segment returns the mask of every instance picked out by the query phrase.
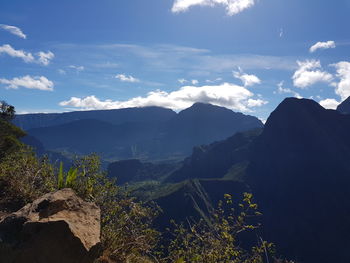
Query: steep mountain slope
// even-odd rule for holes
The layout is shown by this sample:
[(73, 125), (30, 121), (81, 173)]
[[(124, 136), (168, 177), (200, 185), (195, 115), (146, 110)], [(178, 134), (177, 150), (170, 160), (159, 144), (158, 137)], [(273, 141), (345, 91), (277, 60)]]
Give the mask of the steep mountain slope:
[(175, 112), (169, 109), (158, 107), (145, 107), (141, 108), (130, 108), (110, 110), (79, 111), (75, 112), (59, 113), (37, 114), (31, 114), (17, 115), (13, 123), (25, 130), (36, 128), (54, 126), (80, 120), (91, 119), (102, 121), (117, 125), (127, 122), (161, 122), (166, 121), (176, 116)]
[(98, 152), (104, 159), (113, 161), (123, 159), (131, 159), (135, 158), (145, 160), (167, 160), (172, 159), (179, 160), (190, 154), (194, 146), (224, 139), (239, 131), (242, 131), (264, 126), (256, 117), (243, 115), (224, 108), (207, 104), (196, 104), (191, 107), (179, 113), (169, 120), (165, 121), (154, 121), (146, 120), (130, 121), (125, 121), (119, 124), (114, 124), (109, 121), (103, 121), (95, 119), (83, 119), (59, 125), (28, 130), (28, 133), (41, 141), (46, 149), (54, 151), (60, 151), (75, 154), (87, 154), (91, 152)]
[(350, 116), (344, 115), (332, 110), (326, 110), (312, 100), (285, 99), (270, 116), (260, 137), (256, 140), (253, 150), (253, 154), (247, 173), (247, 181), (252, 188), (259, 203), (264, 213), (264, 225), (269, 239), (280, 245), (281, 252), (289, 257), (297, 256), (298, 262), (350, 262), (350, 255), (346, 252), (350, 245), (349, 235), (350, 231), (349, 221), (350, 217), (350, 139), (349, 135), (350, 127)]
[(232, 180), (204, 179), (200, 180), (196, 179), (189, 180), (173, 185), (162, 192), (156, 195), (151, 199), (154, 201), (161, 207), (163, 211), (160, 216), (156, 219), (156, 225), (161, 228), (168, 227), (171, 219), (175, 220), (178, 222), (182, 222), (191, 221), (191, 219), (197, 220), (200, 218), (206, 219), (210, 211), (212, 211), (213, 207), (217, 207), (219, 200), (223, 200), (225, 194), (234, 194), (236, 199), (240, 201), (243, 195), (243, 193), (248, 191), (247, 187), (244, 183), (231, 181)]
[(160, 180), (165, 177), (176, 169), (179, 165), (176, 163), (161, 163), (157, 164), (149, 163), (144, 163), (137, 159), (131, 159), (127, 160), (123, 160), (114, 162), (109, 164), (108, 169), (108, 176), (116, 178), (118, 184), (121, 184), (133, 182), (138, 182), (150, 180)]
[(195, 147), (191, 156), (185, 159), (181, 167), (172, 173), (166, 180), (168, 182), (178, 182), (192, 178), (222, 178), (225, 176), (230, 178), (235, 177), (235, 179), (240, 179), (244, 175), (244, 171), (250, 159), (251, 153), (251, 144), (254, 139), (259, 136), (262, 130), (260, 129), (254, 130), (242, 133), (238, 133), (225, 140), (206, 145)]
[(337, 111), (338, 111), (344, 114), (350, 114), (350, 97), (347, 98), (347, 99), (343, 101), (339, 106), (338, 104)]

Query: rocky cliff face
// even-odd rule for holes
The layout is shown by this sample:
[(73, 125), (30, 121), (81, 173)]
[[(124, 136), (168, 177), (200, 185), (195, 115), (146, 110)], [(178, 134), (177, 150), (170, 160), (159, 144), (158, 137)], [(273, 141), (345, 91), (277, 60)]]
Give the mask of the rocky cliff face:
[(77, 197), (71, 189), (64, 189), (56, 192), (47, 194), (27, 205), (18, 211), (14, 213), (4, 216), (0, 220), (0, 263), (23, 263), (27, 262), (46, 263), (86, 263), (93, 262), (98, 256), (100, 244), (100, 210), (95, 204), (86, 202)]

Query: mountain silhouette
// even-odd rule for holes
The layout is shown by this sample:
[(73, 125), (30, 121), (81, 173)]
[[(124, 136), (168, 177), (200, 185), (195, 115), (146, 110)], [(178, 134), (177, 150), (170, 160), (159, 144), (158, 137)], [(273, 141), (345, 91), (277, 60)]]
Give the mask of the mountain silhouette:
[(17, 126), (25, 130), (44, 127), (55, 126), (68, 123), (75, 121), (87, 119), (92, 119), (107, 122), (116, 125), (128, 122), (151, 122), (166, 121), (177, 115), (176, 113), (169, 109), (153, 106), (155, 107), (129, 108), (121, 109), (103, 110), (83, 111), (79, 111), (63, 113), (49, 113), (27, 114), (17, 115), (13, 122)]

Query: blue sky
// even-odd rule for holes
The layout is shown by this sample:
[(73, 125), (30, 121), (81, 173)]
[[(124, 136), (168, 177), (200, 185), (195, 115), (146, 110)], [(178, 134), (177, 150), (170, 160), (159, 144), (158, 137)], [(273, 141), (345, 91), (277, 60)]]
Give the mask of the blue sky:
[(180, 110), (198, 101), (213, 103), (265, 119), (283, 98), (291, 96), (313, 98), (327, 108), (334, 108), (340, 102), (350, 96), (350, 15), (350, 0), (327, 1), (323, 0), (150, 0), (62, 0), (58, 1), (36, 0), (1, 0), (0, 8), (0, 98), (15, 106), (19, 113), (34, 112), (57, 112), (87, 109), (102, 109), (157, 105)]

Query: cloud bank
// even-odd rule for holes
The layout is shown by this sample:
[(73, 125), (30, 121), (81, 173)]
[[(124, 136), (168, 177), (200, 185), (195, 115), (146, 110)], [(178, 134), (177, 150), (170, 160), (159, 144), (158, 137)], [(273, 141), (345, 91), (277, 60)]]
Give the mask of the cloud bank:
[(172, 12), (175, 13), (183, 12), (188, 11), (189, 8), (195, 6), (206, 6), (213, 7), (219, 5), (224, 6), (228, 15), (232, 16), (237, 14), (245, 10), (246, 9), (253, 7), (255, 4), (255, 0), (175, 0), (172, 7)]
[(12, 34), (24, 39), (28, 38), (27, 37), (22, 31), (21, 29), (15, 26), (8, 25), (2, 24), (0, 24), (0, 28), (7, 31)]
[(32, 77), (28, 75), (27, 76), (12, 78), (14, 79), (1, 79), (0, 77), (0, 84), (4, 84), (6, 89), (20, 89), (18, 88), (34, 89), (46, 91), (53, 91), (54, 83), (43, 76), (38, 76)]
[(317, 83), (324, 82), (324, 83), (328, 83), (332, 81), (333, 77), (330, 73), (323, 71), (322, 70), (321, 64), (319, 60), (307, 60), (305, 61), (297, 61), (297, 63), (299, 67), (292, 77), (294, 86), (300, 88), (304, 89)]
[(310, 48), (310, 50), (309, 48), (310, 53), (313, 53), (320, 49), (325, 49), (336, 48), (336, 45), (334, 41), (328, 41), (326, 42), (318, 42), (312, 46)]
[(118, 101), (106, 100), (102, 101), (94, 96), (90, 96), (83, 98), (72, 97), (67, 101), (63, 101), (58, 104), (61, 106), (73, 108), (78, 108), (86, 110), (97, 109), (115, 109), (133, 107), (157, 106), (169, 108), (176, 110), (181, 110), (189, 107), (196, 102), (203, 102), (226, 107), (237, 111), (248, 112), (252, 111), (252, 108), (261, 106), (267, 103), (267, 101), (260, 99), (254, 99), (254, 94), (247, 89), (246, 88), (229, 83), (224, 83), (220, 85), (195, 87), (197, 86), (185, 86), (176, 91), (168, 92), (158, 90), (150, 92), (144, 97), (136, 97), (126, 101)]

